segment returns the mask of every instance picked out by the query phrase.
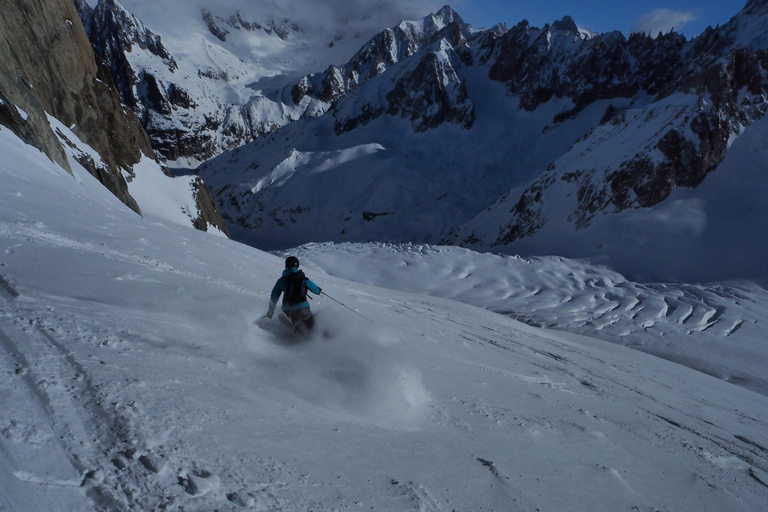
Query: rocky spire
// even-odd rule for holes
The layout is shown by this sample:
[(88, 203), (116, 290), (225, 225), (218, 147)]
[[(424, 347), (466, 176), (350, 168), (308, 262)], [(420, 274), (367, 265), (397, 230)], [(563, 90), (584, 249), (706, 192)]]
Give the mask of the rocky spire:
[(556, 21), (552, 24), (552, 28), (569, 32), (576, 34), (580, 33), (579, 32), (579, 28), (576, 23), (571, 16), (565, 16), (562, 20)]

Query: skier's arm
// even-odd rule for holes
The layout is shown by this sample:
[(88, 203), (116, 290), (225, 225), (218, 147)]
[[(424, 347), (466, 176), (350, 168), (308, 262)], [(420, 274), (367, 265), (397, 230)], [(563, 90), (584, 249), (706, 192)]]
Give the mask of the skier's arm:
[(318, 295), (321, 293), (321, 288), (320, 288), (314, 283), (309, 279), (305, 279), (307, 280), (305, 281), (307, 289)]
[(271, 318), (274, 313), (277, 302), (279, 298), (283, 291), (281, 285), (281, 279), (278, 279), (273, 288), (271, 293), (268, 311), (266, 317)]

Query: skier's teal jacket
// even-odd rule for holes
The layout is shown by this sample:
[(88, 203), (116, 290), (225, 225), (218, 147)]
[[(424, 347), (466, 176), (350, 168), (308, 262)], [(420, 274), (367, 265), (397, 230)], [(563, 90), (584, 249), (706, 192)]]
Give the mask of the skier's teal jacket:
[[(289, 268), (284, 270), (282, 276), (277, 281), (272, 290), (270, 300), (269, 311), (274, 311), (276, 304), (280, 297), (287, 289), (286, 277), (300, 271), (296, 268)], [(284, 311), (310, 307), (308, 301), (304, 301), (296, 304), (289, 304), (283, 303), (281, 307)], [(307, 289), (312, 292), (319, 295), (321, 290), (317, 285), (307, 278), (305, 282)]]

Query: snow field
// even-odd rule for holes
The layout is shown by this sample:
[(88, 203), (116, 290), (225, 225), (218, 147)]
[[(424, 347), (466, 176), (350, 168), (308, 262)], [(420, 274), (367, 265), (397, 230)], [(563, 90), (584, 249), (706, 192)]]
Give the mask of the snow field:
[(768, 322), (768, 292), (749, 282), (698, 284), (668, 283), (646, 284), (636, 283), (607, 268), (557, 257), (524, 258), (478, 253), (463, 248), (412, 244), (306, 244), (290, 252), (333, 275), (376, 286), (446, 298), (489, 309), (533, 325), (558, 329), (599, 338), (654, 354), (764, 394), (768, 394), (768, 375), (764, 363), (768, 356), (764, 333)]
[[(75, 178), (0, 129), (0, 176), (0, 437), (0, 511), (48, 511), (371, 510), (632, 510), (763, 511), (768, 486), (768, 397), (655, 357), (589, 337), (539, 329), (459, 301), (353, 283), (322, 270), (322, 258), (300, 256), (306, 273), (329, 294), (373, 321), (367, 321), (322, 296), (312, 302), (318, 326), (307, 339), (285, 339), (276, 320), (262, 322), (270, 291), (284, 264), (281, 258), (147, 214), (144, 218), (130, 211), (90, 177), (75, 168)], [(414, 290), (430, 287), (429, 273), (451, 275), (427, 259), (415, 261), (424, 273), (412, 275), (359, 246), (349, 247), (343, 263), (392, 280), (413, 280)], [(466, 284), (485, 267), (469, 258), (460, 267)], [(447, 267), (458, 269), (462, 259), (450, 255)], [(589, 272), (575, 264), (572, 273)]]

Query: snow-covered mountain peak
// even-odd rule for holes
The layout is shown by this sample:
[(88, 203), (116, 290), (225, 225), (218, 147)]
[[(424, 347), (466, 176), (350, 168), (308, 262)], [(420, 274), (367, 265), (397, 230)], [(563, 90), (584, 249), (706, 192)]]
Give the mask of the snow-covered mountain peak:
[(454, 23), (464, 35), (469, 36), (472, 27), (465, 23), (456, 11), (446, 5), (436, 13), (428, 15), (416, 21), (403, 21), (393, 28), (385, 30), (375, 36), (360, 49), (350, 61), (357, 61), (370, 57), (372, 48), (380, 49), (383, 45), (392, 56), (391, 65), (413, 55), (424, 47), (433, 43), (439, 33)]
[[(391, 62), (398, 62), (431, 42), (429, 38), (452, 24), (459, 23), (467, 35), (470, 29), (449, 6), (414, 22), (399, 22), (404, 19), (415, 19), (417, 7), (399, 3), (380, 5), (372, 13), (361, 5), (328, 1), (321, 10), (309, 0), (250, 2), (246, 0), (225, 0), (213, 3), (208, 0), (171, 0), (160, 2), (145, 0), (77, 0), (81, 17), (94, 47), (111, 70), (124, 102), (133, 109), (149, 134), (156, 151), (175, 167), (191, 167), (226, 150), (240, 146), (304, 115), (317, 116), (328, 110), (328, 99), (317, 93), (318, 101), (292, 101), (292, 89), (299, 77), (328, 68), (329, 64), (349, 61), (350, 56), (362, 52), (360, 69), (354, 69), (354, 82), (379, 73)], [(380, 60), (369, 59), (370, 44), (360, 45), (378, 32), (380, 39), (398, 41), (394, 46), (376, 43), (373, 52), (382, 51)], [(381, 33), (385, 26), (394, 27)]]
[[(92, 8), (83, 0), (75, 0), (75, 4), (91, 41), (98, 39), (102, 43), (94, 48), (98, 56), (112, 69), (113, 75), (118, 73), (118, 69), (126, 64), (122, 54), (133, 52), (134, 46), (138, 46), (140, 50), (160, 59), (171, 74), (178, 69), (178, 65), (173, 57), (163, 44), (161, 37), (150, 30), (140, 19), (135, 16), (118, 0), (101, 0)], [(127, 102), (129, 106), (134, 107), (135, 103), (130, 101), (134, 96), (121, 90), (121, 95)]]
[[(438, 11), (423, 18), (421, 24), (424, 29), (424, 33), (425, 37), (430, 37), (452, 23), (456, 23), (462, 26), (466, 25), (461, 17), (454, 9), (447, 5), (445, 5)], [(402, 22), (406, 24), (410, 22)]]
[(253, 16), (244, 15), (239, 9), (234, 14), (230, 14), (225, 17), (215, 15), (209, 10), (204, 8), (201, 11), (202, 18), (211, 33), (220, 41), (225, 42), (231, 31), (243, 31), (252, 32), (261, 30), (269, 36), (273, 35), (285, 41), (291, 37), (291, 34), (304, 32), (304, 30), (299, 24), (286, 18), (277, 20), (273, 17), (268, 17), (262, 20), (260, 20)]
[[(469, 55), (457, 56), (456, 50), (465, 47), (472, 34), (471, 29), (451, 7), (445, 6), (439, 11), (416, 21), (404, 21), (375, 35), (343, 67), (331, 66), (324, 72), (304, 76), (291, 90), (293, 103), (315, 105), (305, 111), (314, 117), (322, 115), (333, 107), (336, 119), (335, 130), (340, 133), (354, 128), (384, 114), (410, 116), (417, 131), (422, 131), (441, 122), (446, 118), (457, 119), (466, 126), (471, 125), (471, 102), (466, 102), (466, 93), (456, 73), (454, 64)], [(388, 72), (388, 79), (379, 82), (360, 95), (341, 101), (344, 96)], [(417, 114), (411, 107), (421, 97), (429, 97), (432, 104), (429, 113), (419, 108)], [(448, 116), (443, 115), (446, 108), (453, 108), (457, 103), (462, 105)], [(434, 105), (442, 102), (442, 108)], [(446, 94), (447, 88), (453, 91)]]

